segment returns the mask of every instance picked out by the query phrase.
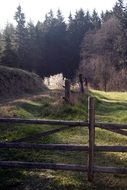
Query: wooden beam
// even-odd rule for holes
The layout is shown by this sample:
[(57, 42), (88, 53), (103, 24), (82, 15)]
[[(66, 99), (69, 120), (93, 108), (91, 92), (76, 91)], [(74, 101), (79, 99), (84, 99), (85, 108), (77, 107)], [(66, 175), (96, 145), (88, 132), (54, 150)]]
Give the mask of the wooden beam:
[(71, 102), (70, 99), (70, 82), (67, 78), (65, 81), (65, 95), (64, 100), (67, 102), (65, 103), (70, 103)]
[(61, 120), (57, 120), (41, 119), (29, 119), (13, 118), (0, 118), (0, 123), (12, 123), (10, 124), (14, 123), (27, 124), (41, 124), (56, 125), (62, 125), (77, 126), (88, 126), (88, 122), (82, 121), (77, 121)]
[(84, 90), (83, 79), (83, 75), (81, 74), (79, 74), (79, 78), (80, 90), (81, 93), (84, 94)]
[(81, 145), (67, 144), (41, 144), (25, 143), (14, 143), (0, 142), (0, 148), (9, 148), (24, 149), (34, 149), (47, 150), (51, 150), (55, 151), (53, 150), (66, 151), (88, 151), (88, 146)]
[[(51, 150), (68, 151), (86, 151), (87, 153), (88, 149), (88, 146), (84, 146), (83, 144), (77, 145), (79, 144), (43, 144), (27, 143), (22, 143), (16, 142), (12, 143), (8, 142), (0, 142), (0, 148), (9, 148), (26, 149), (34, 149), (47, 150)], [(127, 152), (127, 146), (96, 146), (94, 147), (95, 151), (114, 152)]]
[[(73, 164), (64, 164), (48, 163), (32, 162), (26, 162), (10, 161), (0, 161), (0, 168), (14, 168), (31, 169), (45, 169), (60, 170), (64, 170), (79, 171), (86, 172), (87, 170), (87, 166), (83, 165)], [(116, 167), (108, 167), (94, 166), (94, 172), (101, 173), (112, 173), (123, 174), (127, 174), (127, 168), (123, 167), (118, 168)]]
[(127, 174), (127, 168), (123, 167), (118, 167), (120, 168), (116, 167), (107, 167), (95, 166), (94, 169), (95, 172), (100, 173), (112, 173), (123, 174)]
[[(13, 123), (34, 124), (45, 124), (58, 125), (62, 125), (77, 126), (88, 126), (88, 122), (86, 121), (77, 121), (61, 120), (57, 120), (41, 119), (29, 119), (13, 118), (0, 118), (0, 123)], [(96, 122), (95, 125), (95, 127), (103, 128), (104, 127), (108, 129), (108, 128), (110, 129), (114, 128), (112, 129), (127, 129), (127, 124), (108, 123)]]
[(60, 128), (59, 128), (47, 131), (39, 133), (37, 133), (33, 135), (28, 136), (26, 137), (11, 141), (9, 142), (21, 142), (25, 141), (34, 140), (34, 141), (42, 137), (48, 136), (55, 133), (60, 132), (64, 130), (71, 129), (69, 128), (78, 127), (76, 126), (65, 126)]
[(61, 164), (51, 163), (47, 163), (31, 162), (26, 162), (10, 161), (0, 161), (0, 168), (15, 168), (30, 169), (45, 169), (60, 170), (65, 170), (80, 171), (87, 171), (87, 167), (83, 165), (69, 164)]
[[(77, 121), (61, 120), (56, 120), (40, 119), (29, 119), (13, 118), (0, 118), (0, 123), (13, 123), (34, 124), (41, 124), (62, 125), (77, 126), (88, 126), (88, 122), (86, 121)], [(110, 129), (114, 128), (112, 129), (127, 129), (127, 124), (122, 124), (108, 123), (96, 122), (95, 125), (95, 127), (103, 128), (104, 127), (108, 129), (108, 128)]]
[(93, 182), (94, 178), (94, 169), (93, 171), (94, 165), (94, 153), (95, 137), (95, 129), (94, 125), (95, 121), (95, 116), (94, 103), (94, 99), (93, 97), (89, 97), (88, 100), (88, 115), (89, 131), (89, 141), (88, 156), (88, 181)]
[(106, 128), (104, 127), (102, 128), (111, 132), (116, 133), (122, 135), (127, 136), (127, 131), (125, 131), (121, 129), (115, 128), (117, 129), (113, 128)]
[(115, 129), (113, 130), (118, 129), (127, 129), (127, 124), (119, 124), (115, 123), (117, 124), (113, 123), (108, 123), (96, 122), (95, 125), (96, 127), (108, 129)]
[(96, 146), (93, 148), (97, 151), (111, 152), (127, 152), (127, 146)]

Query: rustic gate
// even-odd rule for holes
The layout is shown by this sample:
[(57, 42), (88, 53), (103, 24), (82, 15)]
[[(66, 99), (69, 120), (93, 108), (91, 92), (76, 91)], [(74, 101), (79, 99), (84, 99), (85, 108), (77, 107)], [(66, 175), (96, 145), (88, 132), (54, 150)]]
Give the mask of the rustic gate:
[[(32, 169), (32, 168), (41, 169), (65, 170), (80, 171), (89, 173), (88, 174), (88, 180), (92, 182), (94, 178), (94, 173), (96, 172), (109, 173), (114, 173), (127, 174), (127, 168), (123, 167), (124, 168), (110, 167), (105, 167), (95, 166), (94, 163), (94, 157), (95, 151), (112, 152), (127, 152), (127, 146), (96, 146), (95, 143), (95, 127), (99, 127), (99, 128), (111, 131), (116, 132), (123, 135), (127, 135), (127, 131), (123, 131), (123, 129), (127, 129), (127, 124), (121, 124), (103, 123), (95, 122), (95, 117), (94, 98), (89, 96), (88, 101), (88, 121), (75, 121), (53, 120), (37, 120), (29, 119), (7, 118), (0, 118), (0, 123), (9, 123), (34, 124), (39, 124), (58, 125), (62, 125), (63, 127), (40, 133), (39, 134), (28, 137), (23, 138), (12, 142), (0, 142), (0, 148), (8, 148), (29, 149), (54, 150), (65, 151), (81, 151), (88, 152), (88, 162), (86, 165), (70, 164), (48, 163), (34, 162), (30, 162), (8, 161), (0, 161), (0, 168), (17, 168)], [(83, 127), (87, 127), (89, 131), (89, 141), (88, 146), (75, 144), (67, 144), (42, 144), (26, 143), (22, 142), (26, 139), (31, 139), (49, 135), (68, 129), (73, 128), (78, 126)]]

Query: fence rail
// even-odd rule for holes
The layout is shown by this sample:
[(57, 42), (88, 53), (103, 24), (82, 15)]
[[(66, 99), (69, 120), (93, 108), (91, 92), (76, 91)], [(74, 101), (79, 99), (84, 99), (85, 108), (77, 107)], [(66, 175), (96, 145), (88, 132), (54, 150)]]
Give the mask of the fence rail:
[[(34, 149), (47, 150), (51, 150), (68, 151), (82, 151), (87, 152), (89, 151), (89, 147), (84, 145), (72, 144), (43, 144), (27, 143), (12, 143), (4, 142), (0, 142), (0, 148), (7, 148), (24, 149)], [(127, 146), (96, 146), (95, 144), (94, 149), (95, 151), (100, 152), (127, 152)]]
[[(27, 149), (35, 149), (46, 150), (73, 151), (79, 151), (88, 152), (88, 161), (87, 165), (67, 164), (49, 163), (29, 162), (7, 161), (0, 161), (0, 168), (18, 168), (31, 169), (33, 168), (40, 169), (66, 170), (79, 171), (80, 171), (89, 173), (88, 174), (88, 180), (92, 182), (94, 179), (94, 173), (96, 172), (109, 173), (114, 173), (127, 174), (127, 168), (125, 168), (119, 167), (121, 168), (113, 167), (105, 167), (95, 166), (94, 161), (94, 157), (95, 151), (110, 152), (127, 152), (127, 146), (96, 146), (95, 143), (95, 128), (97, 127), (114, 132), (116, 132), (122, 134), (122, 132), (126, 132), (127, 131), (122, 131), (122, 129), (127, 129), (127, 124), (119, 124), (105, 123), (95, 122), (95, 116), (94, 99), (91, 97), (89, 97), (88, 102), (88, 121), (75, 121), (53, 120), (45, 120), (40, 119), (36, 120), (32, 119), (8, 118), (0, 118), (0, 123), (5, 123), (18, 124), (16, 123), (25, 124), (38, 124), (59, 125), (63, 125), (63, 127), (44, 132), (20, 139), (10, 142), (0, 142), (0, 148), (6, 148)], [(78, 145), (76, 144), (44, 144), (26, 143), (22, 142), (23, 140), (43, 137), (43, 136), (47, 136), (73, 127), (79, 127), (77, 126), (83, 127), (87, 127), (89, 131), (89, 142), (87, 146), (82, 144)]]
[(43, 119), (28, 119), (12, 118), (0, 118), (0, 123), (10, 123), (15, 124), (13, 123), (17, 124), (15, 123), (26, 124), (41, 124), (56, 125), (60, 125), (75, 126), (88, 126), (88, 122), (82, 121), (69, 121), (65, 120), (67, 121), (63, 120), (51, 120), (47, 119), (49, 120)]
[(106, 130), (111, 129), (127, 129), (127, 124), (122, 124), (108, 123), (96, 122), (95, 125), (95, 127), (98, 127), (104, 129), (108, 129)]
[[(17, 123), (24, 124), (40, 124), (57, 125), (74, 126), (79, 126), (86, 127), (90, 124), (89, 123), (88, 121), (73, 121), (58, 120), (42, 119), (29, 119), (13, 118), (0, 118), (0, 123), (4, 123), (19, 124)], [(108, 123), (96, 122), (95, 121), (94, 126), (97, 127), (104, 129), (127, 129), (127, 124)]]

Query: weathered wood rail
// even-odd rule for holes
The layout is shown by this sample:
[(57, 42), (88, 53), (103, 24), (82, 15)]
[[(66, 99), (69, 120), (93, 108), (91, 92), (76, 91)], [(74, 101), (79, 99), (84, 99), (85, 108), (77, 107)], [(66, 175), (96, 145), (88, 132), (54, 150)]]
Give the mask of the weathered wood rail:
[[(70, 164), (50, 163), (30, 162), (8, 161), (0, 161), (0, 168), (15, 168), (32, 169), (36, 168), (37, 169), (44, 169), (63, 170), (67, 170), (78, 171), (87, 172), (88, 174), (88, 180), (92, 182), (94, 179), (94, 173), (96, 172), (109, 173), (114, 173), (127, 174), (127, 168), (123, 167), (107, 167), (95, 166), (94, 161), (94, 155), (96, 151), (109, 152), (127, 152), (127, 146), (96, 146), (95, 143), (95, 127), (97, 127), (124, 135), (127, 135), (124, 133), (120, 133), (122, 132), (120, 131), (125, 132), (127, 131), (122, 131), (122, 129), (127, 129), (127, 124), (119, 124), (105, 123), (95, 122), (95, 116), (94, 99), (91, 97), (89, 97), (88, 102), (88, 121), (75, 121), (53, 120), (45, 120), (40, 119), (36, 120), (32, 119), (7, 118), (0, 118), (0, 123), (23, 124), (37, 124), (58, 125), (62, 125), (63, 127), (55, 129), (40, 133), (10, 142), (0, 142), (0, 148), (5, 148), (26, 149), (35, 149), (46, 150), (73, 151), (81, 151), (88, 152), (88, 161), (87, 165)], [(78, 145), (79, 144), (44, 144), (26, 143), (22, 141), (34, 139), (49, 135), (68, 129), (75, 127), (80, 127), (87, 127), (89, 131), (89, 141), (87, 146), (86, 146), (82, 144)]]

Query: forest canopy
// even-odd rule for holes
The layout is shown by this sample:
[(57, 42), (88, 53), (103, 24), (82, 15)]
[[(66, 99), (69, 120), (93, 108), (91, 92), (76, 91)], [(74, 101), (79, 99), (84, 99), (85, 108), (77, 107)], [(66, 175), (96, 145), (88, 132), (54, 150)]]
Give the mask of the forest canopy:
[(44, 21), (39, 21), (35, 24), (31, 21), (27, 22), (21, 6), (19, 5), (14, 15), (16, 26), (10, 23), (9, 22), (0, 34), (0, 64), (6, 66), (19, 68), (37, 73), (43, 78), (46, 76), (62, 73), (65, 78), (73, 79), (78, 72), (81, 72), (93, 87), (106, 90), (127, 90), (127, 16), (127, 7), (123, 1), (124, 0), (118, 0), (112, 9), (101, 13), (101, 15), (95, 10), (91, 13), (82, 9), (75, 12), (74, 17), (70, 14), (66, 22), (61, 10), (57, 11), (56, 17), (51, 9), (45, 16)]

